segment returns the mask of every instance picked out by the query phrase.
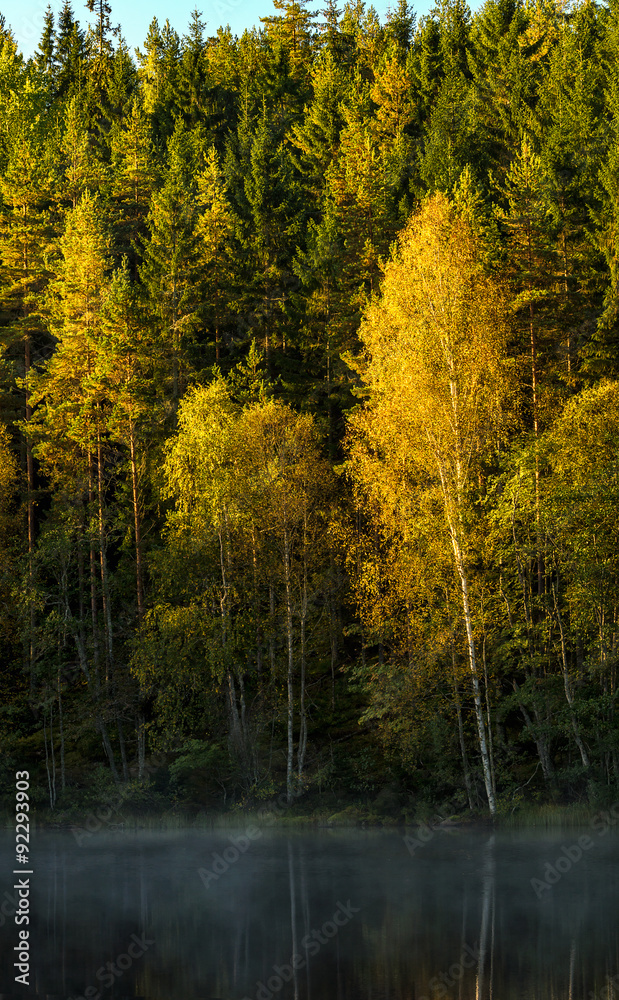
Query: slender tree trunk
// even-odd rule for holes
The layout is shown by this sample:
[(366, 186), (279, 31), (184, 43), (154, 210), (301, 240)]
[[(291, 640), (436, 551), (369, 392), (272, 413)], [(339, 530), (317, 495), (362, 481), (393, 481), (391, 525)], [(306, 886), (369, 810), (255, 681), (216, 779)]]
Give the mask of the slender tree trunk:
[[(34, 468), (32, 447), (27, 428), (25, 437), (26, 455), (28, 546), (28, 627), (27, 650), (27, 662), (30, 685), (30, 701), (33, 702), (35, 690), (34, 655), (35, 614), (33, 595), (34, 583), (34, 571), (33, 566), (35, 539), (34, 499)], [(26, 331), (25, 340), (24, 367), (25, 375), (25, 421), (28, 426), (32, 416), (28, 379), (31, 366), (31, 343), (30, 334)]]
[[(568, 307), (569, 291), (568, 277), (569, 269), (566, 229), (564, 225), (561, 235), (561, 240), (563, 263), (563, 289), (566, 306), (566, 314), (570, 313)], [(567, 352), (567, 365), (568, 379), (571, 379), (572, 371), (572, 331), (569, 322), (569, 314), (568, 317), (567, 340), (566, 344)], [(561, 207), (564, 212), (563, 203)]]
[[(308, 599), (307, 586), (306, 538), (304, 537), (303, 572), (303, 587), (301, 603), (300, 628), (300, 726), (298, 752), (297, 758), (298, 762), (298, 776), (300, 782), (302, 778), (307, 745), (307, 724), (305, 696), (306, 678), (306, 628)], [(305, 524), (304, 531), (305, 536), (306, 530)]]
[(118, 736), (123, 776), (125, 782), (129, 781), (129, 770), (128, 765), (122, 720), (120, 714), (116, 713), (116, 719)]
[(78, 627), (80, 641), (83, 649), (86, 647), (85, 628), (84, 620), (85, 616), (85, 583), (84, 560), (83, 544), (84, 536), (84, 522), (83, 524), (84, 512), (83, 503), (80, 503), (80, 508), (81, 522), (78, 529), (77, 552), (78, 588), (78, 612), (79, 616)]
[(486, 638), (485, 634), (482, 643), (482, 656), (484, 675), (484, 683), (486, 707), (486, 717), (488, 737), (488, 745), (490, 761), (493, 789), (496, 798), (496, 782), (493, 747), (492, 724), (490, 706), (489, 683), (486, 656)]
[(46, 770), (48, 781), (48, 790), (51, 810), (53, 811), (54, 805), (53, 793), (50, 768), (46, 722), (46, 711), (44, 705), (43, 714), (43, 729), (45, 753)]
[(456, 674), (456, 667), (455, 648), (453, 640), (451, 645), (452, 653), (452, 671), (454, 690), (454, 694), (457, 716), (459, 739), (462, 759), (464, 780), (470, 811), (474, 809), (471, 778), (465, 742), (460, 698)]
[(113, 673), (113, 637), (112, 618), (107, 564), (105, 530), (104, 521), (103, 470), (103, 457), (100, 421), (100, 409), (98, 404), (97, 437), (97, 484), (99, 547), (101, 583), (102, 591), (102, 599), (106, 640), (106, 688), (110, 684)]
[(456, 566), (461, 586), (462, 606), (466, 632), (469, 661), (473, 690), (475, 710), (477, 722), (480, 751), (484, 776), (484, 780), (490, 813), (493, 818), (496, 814), (496, 804), (492, 778), (491, 762), (490, 761), (476, 659), (472, 620), (469, 598), (468, 581), (459, 539), (453, 525), (450, 531)]
[(275, 599), (274, 588), (272, 584), (269, 584), (269, 604), (271, 623), (270, 621), (269, 640), (269, 654), (271, 674), (271, 679), (274, 680), (275, 676), (275, 650), (274, 639), (275, 617)]
[[(522, 701), (523, 700), (519, 700), (519, 707), (526, 725), (534, 740), (542, 769), (543, 776), (547, 786), (553, 789), (556, 787), (555, 773), (547, 742), (539, 733), (539, 719), (537, 726), (535, 725)], [(514, 691), (519, 694), (520, 690), (518, 685), (514, 678), (513, 683)]]
[(579, 751), (583, 765), (587, 770), (590, 766), (590, 762), (588, 754), (581, 737), (579, 728), (574, 709), (574, 704), (569, 675), (567, 653), (565, 638), (561, 616), (559, 610), (554, 583), (552, 589), (556, 615), (560, 633), (564, 688), (566, 699), (569, 707), (571, 724), (574, 734), (575, 741)]
[[(94, 541), (91, 524), (89, 524), (89, 554), (90, 576), (90, 595), (92, 628), (94, 680), (95, 723), (97, 730), (101, 736), (104, 748), (115, 783), (119, 785), (119, 779), (112, 748), (104, 718), (101, 709), (101, 680), (100, 657), (98, 633), (98, 620), (96, 593), (96, 571)], [(92, 454), (89, 453), (88, 459), (89, 479), (89, 521), (91, 521), (94, 502), (94, 496), (92, 460)]]
[[(533, 425), (536, 450), (535, 469), (535, 491), (536, 525), (537, 571), (538, 595), (543, 595), (543, 573), (540, 514), (540, 481), (539, 458), (537, 451), (539, 436), (539, 412), (538, 391), (537, 344), (533, 304), (530, 300), (529, 307), (529, 320), (532, 390)], [(528, 256), (529, 276), (533, 271), (533, 259), (532, 232), (530, 224), (528, 230)], [(529, 277), (528, 293), (532, 296), (532, 287), (531, 280)]]
[(59, 713), (60, 747), (60, 761), (61, 783), (61, 791), (64, 792), (66, 787), (65, 752), (62, 701), (61, 682), (60, 669), (58, 669), (57, 678), (57, 690)]
[(134, 520), (134, 530), (136, 565), (136, 591), (138, 611), (138, 622), (142, 621), (144, 610), (142, 565), (141, 524), (139, 504), (135, 430), (135, 425), (132, 417), (129, 417), (129, 426), (130, 455), (132, 482), (132, 493)]
[[(136, 593), (138, 613), (138, 625), (143, 621), (144, 609), (141, 528), (141, 520), (139, 502), (135, 425), (133, 418), (129, 416), (129, 434), (132, 487), (132, 497), (134, 520), (134, 538), (136, 565)], [(146, 733), (142, 691), (139, 687), (137, 697), (136, 733), (138, 765), (138, 782), (143, 782), (145, 771)], [(117, 723), (124, 779), (129, 780), (129, 771), (126, 756), (122, 719), (117, 715)]]
[(55, 808), (56, 798), (56, 765), (54, 741), (53, 730), (53, 707), (54, 701), (52, 697), (50, 701), (50, 743), (52, 767), (52, 781), (53, 801), (52, 808)]
[(284, 563), (286, 610), (286, 629), (288, 660), (287, 677), (287, 802), (293, 802), (293, 761), (294, 749), (293, 740), (294, 706), (293, 669), (294, 665), (293, 656), (293, 628), (290, 553), (290, 542), (287, 529), (284, 529)]
[(101, 737), (104, 748), (115, 784), (120, 784), (119, 777), (116, 766), (113, 751), (104, 719), (99, 711), (96, 718), (96, 725)]
[(145, 723), (145, 718), (141, 706), (139, 706), (136, 721), (136, 729), (138, 757), (138, 779), (139, 783), (143, 782), (145, 771), (146, 734)]
[(96, 578), (95, 555), (92, 527), (92, 512), (94, 499), (92, 465), (92, 457), (89, 453), (89, 496), (88, 519), (90, 590), (90, 595), (92, 630), (93, 659), (96, 689), (98, 698), (100, 681), (100, 662), (98, 628), (98, 614), (96, 592)]

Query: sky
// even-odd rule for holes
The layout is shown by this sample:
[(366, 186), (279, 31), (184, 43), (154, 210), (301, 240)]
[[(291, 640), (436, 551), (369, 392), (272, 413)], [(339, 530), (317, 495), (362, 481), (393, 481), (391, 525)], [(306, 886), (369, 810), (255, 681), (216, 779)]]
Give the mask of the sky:
[[(203, 0), (197, 3), (193, 0), (140, 0), (117, 2), (112, 1), (112, 22), (121, 24), (124, 37), (130, 47), (142, 46), (152, 19), (155, 15), (163, 25), (167, 17), (180, 36), (185, 34), (192, 10), (197, 6), (202, 12), (202, 19), (207, 25), (207, 34), (215, 34), (217, 26), (229, 24), (233, 32), (241, 34), (243, 30), (259, 24), (259, 17), (275, 13), (271, 0)], [(21, 50), (27, 57), (33, 53), (41, 37), (44, 14), (48, 0), (0, 0), (0, 10), (13, 30)], [(84, 0), (73, 0), (74, 14), (84, 27), (91, 17), (85, 7)], [(396, 6), (396, 0), (374, 0), (373, 4), (383, 22), (388, 8)], [(416, 8), (418, 15), (425, 13), (433, 4), (428, 0), (424, 0), (424, 4)], [(317, 0), (309, 5), (310, 10), (321, 10), (325, 5), (325, 0)], [(62, 0), (51, 0), (52, 9), (56, 15), (62, 4)], [(341, 0), (340, 6), (344, 6), (345, 0)]]

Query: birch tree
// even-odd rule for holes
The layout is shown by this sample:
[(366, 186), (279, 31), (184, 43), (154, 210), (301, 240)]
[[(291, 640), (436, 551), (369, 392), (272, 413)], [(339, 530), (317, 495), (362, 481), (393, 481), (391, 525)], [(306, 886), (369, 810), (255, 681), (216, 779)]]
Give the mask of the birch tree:
[[(406, 491), (411, 506), (431, 490), (438, 496), (440, 517), (425, 530), (447, 535), (452, 555), (455, 582), (457, 586), (475, 708), (479, 746), (490, 813), (495, 815), (496, 803), (478, 667), (471, 589), (473, 557), (472, 542), (485, 465), (500, 441), (509, 384), (505, 359), (506, 326), (503, 317), (504, 305), (498, 288), (482, 273), (476, 244), (466, 223), (456, 216), (445, 197), (435, 194), (409, 224), (390, 263), (386, 266), (381, 295), (368, 306), (360, 332), (364, 351), (358, 366), (369, 398), (349, 420), (349, 470), (354, 481), (367, 485), (368, 474), (374, 478), (370, 489), (379, 505), (389, 503), (375, 465), (400, 470), (399, 488)], [(392, 488), (393, 476), (387, 476), (385, 489)]]

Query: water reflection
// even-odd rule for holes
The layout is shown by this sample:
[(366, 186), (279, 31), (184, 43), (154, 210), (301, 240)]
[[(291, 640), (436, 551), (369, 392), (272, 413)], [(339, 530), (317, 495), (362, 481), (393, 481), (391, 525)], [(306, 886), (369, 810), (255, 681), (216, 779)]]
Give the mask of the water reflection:
[[(530, 881), (542, 878), (574, 837), (441, 832), (411, 857), (400, 835), (328, 831), (287, 837), (265, 832), (240, 852), (226, 834), (133, 835), (95, 836), (79, 848), (71, 836), (38, 834), (33, 892), (31, 992), (68, 998), (100, 994), (100, 1000), (142, 996), (158, 1000), (217, 998), (224, 1000), (499, 1000), (607, 1000), (606, 982), (619, 973), (619, 940), (617, 912), (619, 842), (615, 836), (602, 838), (540, 893)], [(13, 994), (12, 948), (17, 931), (11, 918), (1, 928), (0, 987)], [(8, 841), (2, 840), (3, 871), (12, 871)], [(199, 868), (213, 877), (200, 879)]]

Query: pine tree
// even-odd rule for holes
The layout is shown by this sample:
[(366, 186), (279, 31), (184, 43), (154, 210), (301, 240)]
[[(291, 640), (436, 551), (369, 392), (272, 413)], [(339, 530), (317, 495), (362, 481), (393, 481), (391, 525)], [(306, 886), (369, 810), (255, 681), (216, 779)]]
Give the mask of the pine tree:
[(308, 11), (309, 0), (273, 0), (273, 7), (282, 14), (269, 17), (260, 17), (261, 22), (267, 25), (270, 36), (275, 44), (281, 43), (288, 51), (292, 68), (295, 73), (304, 74), (309, 70), (312, 22), (318, 15), (318, 11)]
[(111, 42), (109, 37), (113, 30), (111, 20), (111, 5), (105, 0), (86, 0), (86, 7), (90, 12), (95, 14), (96, 21), (95, 26), (96, 50), (99, 59), (102, 61), (104, 54), (110, 54), (112, 47)]

